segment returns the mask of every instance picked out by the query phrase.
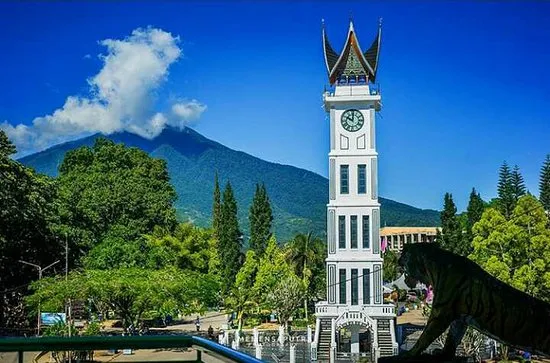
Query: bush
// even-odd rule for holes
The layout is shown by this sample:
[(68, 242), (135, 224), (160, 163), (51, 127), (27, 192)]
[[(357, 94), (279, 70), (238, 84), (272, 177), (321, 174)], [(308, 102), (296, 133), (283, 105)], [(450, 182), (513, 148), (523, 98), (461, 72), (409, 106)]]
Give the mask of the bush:
[(249, 317), (244, 320), (244, 324), (243, 324), (245, 328), (252, 328), (257, 326), (261, 324), (261, 321), (259, 317)]
[(292, 322), (292, 327), (295, 328), (306, 328), (309, 322), (308, 320), (304, 319), (294, 319)]

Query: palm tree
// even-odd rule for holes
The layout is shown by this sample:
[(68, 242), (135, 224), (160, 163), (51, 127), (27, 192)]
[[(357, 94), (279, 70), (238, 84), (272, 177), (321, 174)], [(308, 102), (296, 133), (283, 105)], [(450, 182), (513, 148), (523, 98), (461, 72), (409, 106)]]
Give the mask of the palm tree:
[(288, 258), (294, 266), (296, 275), (301, 279), (304, 285), (305, 291), (304, 301), (305, 317), (307, 322), (308, 316), (307, 302), (310, 296), (311, 274), (311, 266), (315, 259), (315, 247), (320, 241), (318, 238), (314, 237), (310, 231), (308, 234), (297, 234), (288, 244), (286, 253)]

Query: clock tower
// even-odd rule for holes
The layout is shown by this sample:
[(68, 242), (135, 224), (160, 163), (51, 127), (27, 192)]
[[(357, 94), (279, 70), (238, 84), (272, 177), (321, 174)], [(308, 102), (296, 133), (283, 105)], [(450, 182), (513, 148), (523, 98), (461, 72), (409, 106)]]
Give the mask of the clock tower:
[(321, 361), (336, 361), (336, 356), (368, 356), (376, 360), (378, 357), (397, 354), (394, 325), (395, 317), (395, 308), (393, 304), (383, 304), (382, 260), (380, 245), (380, 205), (378, 201), (378, 154), (376, 148), (376, 112), (381, 109), (381, 95), (375, 82), (377, 73), (381, 41), (381, 26), (371, 46), (366, 51), (362, 51), (351, 20), (343, 51), (338, 54), (330, 46), (323, 23), (322, 37), (324, 56), (330, 87), (323, 95), (324, 107), (330, 118), (329, 184), (329, 198), (327, 206), (327, 255), (326, 262), (327, 300), (316, 304), (316, 332), (311, 355)]

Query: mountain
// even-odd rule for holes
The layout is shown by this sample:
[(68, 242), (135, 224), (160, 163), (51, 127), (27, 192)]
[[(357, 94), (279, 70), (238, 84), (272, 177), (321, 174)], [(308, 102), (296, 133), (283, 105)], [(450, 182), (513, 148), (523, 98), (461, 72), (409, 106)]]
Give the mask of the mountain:
[[(197, 225), (206, 226), (211, 222), (212, 197), (215, 173), (218, 172), (222, 190), (227, 181), (231, 182), (237, 199), (239, 219), (241, 228), (246, 235), (249, 227), (248, 218), (248, 210), (251, 203), (257, 182), (264, 182), (271, 200), (274, 213), (274, 230), (278, 239), (282, 241), (289, 240), (295, 233), (312, 231), (323, 238), (326, 232), (326, 205), (328, 198), (328, 179), (309, 171), (291, 166), (268, 162), (240, 151), (234, 150), (206, 138), (190, 128), (179, 129), (167, 128), (158, 136), (151, 140), (126, 132), (112, 134), (107, 136), (111, 140), (142, 149), (152, 156), (166, 160), (171, 180), (178, 194), (178, 198), (175, 204), (179, 217), (183, 220), (190, 220)], [(423, 210), (380, 197), (381, 209), (381, 226), (436, 226), (439, 222), (439, 212), (432, 210)], [(92, 146), (96, 138), (101, 135), (97, 134), (91, 136), (54, 146), (46, 150), (18, 159), (24, 164), (33, 168), (37, 171), (55, 177), (66, 152), (81, 146)]]

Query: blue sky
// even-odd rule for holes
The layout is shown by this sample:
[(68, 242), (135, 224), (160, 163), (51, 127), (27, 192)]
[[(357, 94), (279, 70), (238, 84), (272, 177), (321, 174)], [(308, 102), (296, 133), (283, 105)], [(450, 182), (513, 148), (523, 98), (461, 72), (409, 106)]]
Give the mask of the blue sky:
[(101, 71), (105, 61), (97, 56), (108, 53), (102, 39), (127, 39), (135, 29), (151, 27), (179, 37), (180, 56), (168, 66), (151, 91), (154, 108), (162, 110), (177, 102), (197, 101), (202, 106), (199, 119), (191, 122), (195, 129), (211, 139), (270, 161), (295, 165), (327, 176), (328, 124), (322, 106), (321, 95), (326, 79), (320, 36), (320, 22), (324, 17), (333, 47), (339, 51), (346, 35), (350, 11), (362, 46), (367, 47), (375, 35), (378, 17), (383, 17), (383, 36), (378, 80), (381, 86), (384, 107), (378, 120), (378, 142), (381, 196), (425, 208), (440, 208), (445, 191), (452, 192), (460, 210), (465, 208), (471, 187), (477, 187), (485, 200), (495, 196), (498, 168), (503, 161), (519, 165), (530, 191), (538, 195), (538, 173), (545, 155), (550, 152), (550, 46), (550, 2), (401, 2), (257, 1), (195, 2), (185, 1), (137, 2), (121, 1), (92, 3), (68, 2), (0, 2), (0, 15), (2, 56), (0, 60), (0, 122), (4, 125), (31, 124), (35, 118), (50, 115), (65, 104), (68, 96), (90, 97), (90, 85), (86, 82)]

